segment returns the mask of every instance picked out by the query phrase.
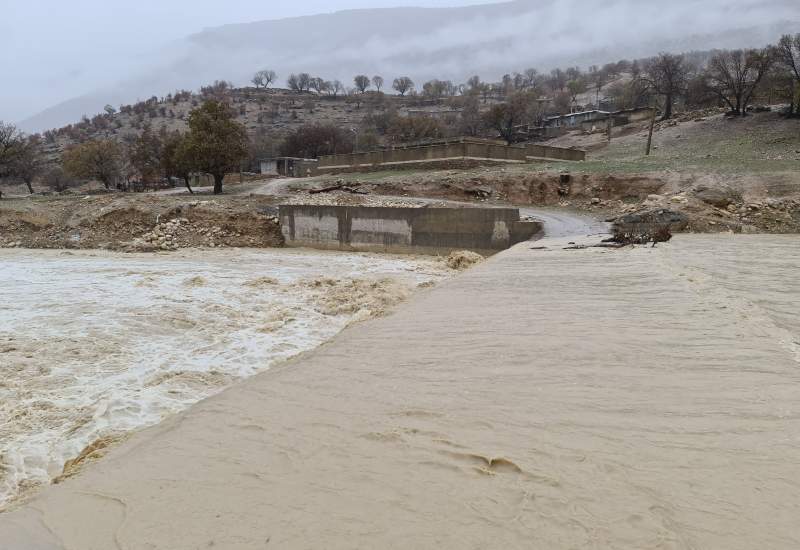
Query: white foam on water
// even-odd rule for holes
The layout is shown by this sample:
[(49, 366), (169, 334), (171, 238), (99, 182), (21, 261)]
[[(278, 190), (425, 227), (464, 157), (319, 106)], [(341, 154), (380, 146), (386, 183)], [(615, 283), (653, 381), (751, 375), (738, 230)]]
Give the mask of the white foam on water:
[(188, 251), (171, 255), (124, 255), (111, 253), (1, 250), (0, 261), (0, 507), (29, 486), (46, 483), (61, 472), (64, 463), (100, 437), (150, 426), (239, 380), (265, 370), (277, 362), (320, 345), (353, 321), (370, 313), (358, 307), (346, 314), (327, 315), (314, 303), (320, 294), (302, 283), (306, 278), (392, 280), (407, 288), (446, 277), (448, 271), (435, 259), (290, 250), (248, 251)]

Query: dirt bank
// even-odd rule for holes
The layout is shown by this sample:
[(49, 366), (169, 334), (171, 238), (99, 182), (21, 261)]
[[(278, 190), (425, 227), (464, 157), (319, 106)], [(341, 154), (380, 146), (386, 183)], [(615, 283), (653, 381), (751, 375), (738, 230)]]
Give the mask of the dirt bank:
[(283, 242), (272, 202), (266, 197), (227, 196), (218, 198), (207, 196), (132, 194), (115, 193), (104, 195), (24, 198), (0, 201), (0, 247), (100, 249), (139, 251), (166, 250), (198, 246), (219, 247), (268, 247), (281, 246)]
[[(671, 172), (635, 174), (580, 173), (580, 164), (563, 165), (561, 171), (539, 170), (529, 166), (422, 172), (402, 174), (356, 174), (322, 177), (297, 183), (294, 188), (299, 193), (308, 188), (341, 184), (367, 194), (433, 198), (488, 204), (505, 204), (570, 208), (609, 218), (644, 209), (665, 207), (684, 212), (690, 219), (687, 232), (739, 232), (800, 233), (800, 177), (792, 174), (778, 174), (726, 176), (715, 174), (680, 174)], [(364, 199), (348, 198), (352, 203)]]

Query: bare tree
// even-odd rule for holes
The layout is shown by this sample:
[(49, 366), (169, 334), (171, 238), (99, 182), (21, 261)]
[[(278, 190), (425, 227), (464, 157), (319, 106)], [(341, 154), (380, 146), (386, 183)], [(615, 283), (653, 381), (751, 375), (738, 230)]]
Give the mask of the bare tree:
[(13, 163), (15, 162), (24, 144), (24, 135), (13, 125), (4, 123), (0, 120), (0, 178), (11, 176)]
[(531, 104), (531, 95), (523, 92), (518, 92), (511, 95), (506, 102), (492, 106), (484, 115), (484, 122), (486, 126), (498, 132), (502, 138), (506, 140), (509, 144), (513, 143), (516, 135), (516, 127), (524, 123), (530, 116)]
[(372, 83), (375, 88), (376, 88), (378, 92), (380, 92), (384, 84), (384, 78), (378, 75), (374, 75), (372, 79)]
[(599, 110), (600, 102), (599, 97), (603, 87), (604, 87), (609, 77), (609, 74), (606, 68), (601, 69), (596, 66), (593, 66), (594, 71), (590, 67), (590, 76), (595, 92), (596, 98), (595, 105)]
[(399, 77), (393, 80), (393, 87), (402, 97), (414, 88), (414, 83), (412, 79), (406, 76)]
[(667, 53), (661, 53), (656, 57), (646, 62), (642, 78), (653, 91), (664, 98), (664, 106), (662, 120), (666, 120), (672, 117), (674, 101), (686, 90), (688, 72), (688, 68), (683, 55), (675, 55)]
[(438, 99), (447, 93), (447, 82), (438, 80), (439, 79), (434, 79), (427, 82), (423, 85), (423, 93), (424, 95), (434, 99)]
[(776, 48), (776, 59), (791, 75), (792, 82), (790, 94), (791, 98), (789, 114), (791, 115), (800, 116), (800, 33), (793, 36), (789, 35), (782, 36)]
[(251, 80), (251, 81), (257, 89), (263, 86), (264, 86), (264, 80), (263, 76), (260, 71), (255, 73)]
[(334, 97), (338, 97), (339, 94), (343, 94), (346, 91), (344, 86), (341, 81), (337, 80), (334, 80), (331, 87), (332, 93)]
[(309, 91), (311, 89), (313, 80), (311, 76), (307, 73), (300, 73), (298, 74), (291, 74), (287, 81), (287, 85), (291, 90), (299, 92)]
[(60, 166), (57, 166), (45, 173), (42, 179), (45, 186), (55, 192), (62, 192), (67, 190), (75, 182), (72, 178), (68, 176)]
[(555, 69), (551, 71), (550, 76), (547, 81), (551, 91), (556, 92), (561, 91), (561, 92), (565, 91), (566, 85), (568, 80), (569, 80), (563, 70), (559, 69)]
[(44, 161), (41, 149), (41, 142), (38, 136), (32, 136), (21, 141), (19, 148), (18, 153), (11, 163), (11, 176), (23, 181), (27, 186), (29, 193), (33, 194), (34, 191), (32, 186), (33, 180), (40, 175), (43, 169)]
[(577, 80), (583, 78), (583, 73), (579, 67), (570, 67), (565, 71), (565, 75), (568, 81), (571, 80)]
[(534, 68), (527, 68), (523, 73), (523, 88), (534, 88), (538, 87), (540, 76), (538, 70)]
[(322, 78), (318, 77), (311, 78), (310, 85), (311, 89), (315, 90), (319, 95), (326, 90), (326, 82)]
[(458, 127), (460, 134), (468, 136), (479, 136), (484, 126), (480, 108), (479, 97), (475, 94), (471, 94), (464, 97), (464, 101), (462, 110), (459, 116)]
[(263, 87), (267, 88), (274, 82), (277, 77), (275, 71), (269, 70), (263, 70), (256, 72), (251, 81), (257, 88)]
[(467, 80), (467, 85), (468, 89), (471, 93), (476, 94), (480, 93), (483, 85), (479, 76), (478, 75), (474, 75)]
[(514, 79), (510, 74), (505, 74), (501, 80), (501, 91), (503, 95), (508, 96), (515, 90), (515, 86)]
[(311, 87), (311, 83), (312, 77), (307, 73), (301, 73), (297, 75), (299, 90), (302, 91), (310, 91)]
[(370, 86), (370, 78), (365, 75), (357, 75), (354, 79), (354, 83), (356, 87), (363, 95), (366, 91)]
[(580, 78), (568, 81), (567, 86), (570, 95), (572, 108), (574, 109), (578, 104), (578, 96), (586, 92), (587, 88), (586, 82), (584, 78)]
[(728, 105), (732, 114), (743, 116), (756, 90), (773, 63), (775, 57), (773, 48), (769, 47), (762, 49), (723, 51), (713, 56), (709, 63), (706, 74), (706, 80), (709, 90)]

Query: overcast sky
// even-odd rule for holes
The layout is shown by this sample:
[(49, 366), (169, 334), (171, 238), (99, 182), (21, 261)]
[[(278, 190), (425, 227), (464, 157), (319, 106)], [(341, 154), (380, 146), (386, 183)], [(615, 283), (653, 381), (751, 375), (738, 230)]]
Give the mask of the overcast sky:
[(96, 88), (99, 83), (116, 81), (152, 61), (152, 55), (168, 44), (207, 27), (336, 11), (346, 9), (405, 5), (439, 7), (491, 3), (499, 0), (183, 0), (0, 0), (0, 36), (4, 37), (0, 51), (0, 70), (4, 85), (0, 87), (0, 120), (18, 121), (61, 100), (80, 95)]

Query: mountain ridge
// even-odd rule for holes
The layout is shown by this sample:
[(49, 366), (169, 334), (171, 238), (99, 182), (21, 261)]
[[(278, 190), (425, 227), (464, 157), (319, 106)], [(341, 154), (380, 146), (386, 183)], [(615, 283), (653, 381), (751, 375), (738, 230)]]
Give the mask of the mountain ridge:
[(195, 89), (216, 79), (230, 80), (239, 85), (246, 83), (253, 72), (266, 67), (277, 71), (281, 85), (290, 72), (307, 72), (349, 83), (355, 74), (382, 74), (388, 83), (396, 76), (409, 74), (418, 84), (433, 77), (462, 81), (476, 73), (490, 80), (507, 73), (533, 66), (545, 71), (556, 66), (588, 65), (656, 54), (663, 50), (677, 52), (703, 49), (762, 46), (776, 40), (783, 32), (800, 32), (800, 6), (787, 0), (745, 1), (732, 10), (723, 0), (676, 0), (667, 8), (639, 6), (632, 0), (611, 0), (598, 11), (591, 0), (515, 0), (510, 2), (446, 8), (390, 8), (346, 10), (324, 14), (232, 24), (204, 29), (176, 42), (163, 56), (160, 65), (113, 86), (61, 102), (19, 123), (26, 131), (37, 131), (64, 125), (102, 110), (103, 105), (125, 103), (183, 88)]

